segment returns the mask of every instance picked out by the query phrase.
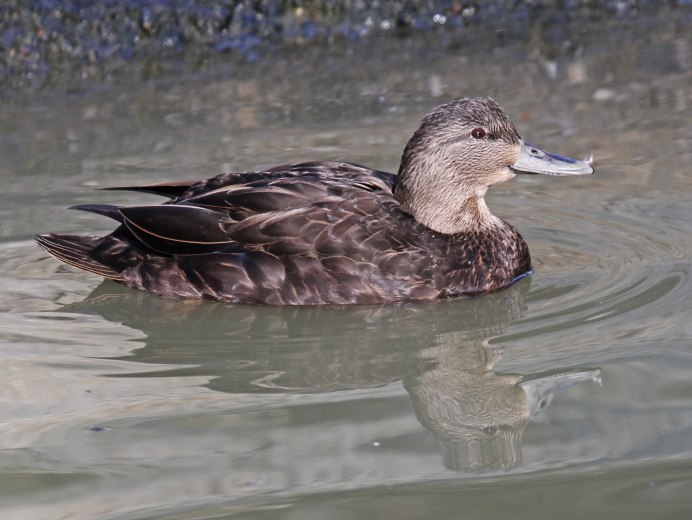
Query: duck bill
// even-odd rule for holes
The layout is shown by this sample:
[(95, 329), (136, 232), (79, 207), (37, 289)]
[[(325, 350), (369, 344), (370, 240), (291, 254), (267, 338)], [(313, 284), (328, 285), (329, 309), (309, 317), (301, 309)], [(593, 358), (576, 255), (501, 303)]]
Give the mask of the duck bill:
[(563, 176), (592, 174), (594, 171), (591, 166), (592, 158), (580, 160), (549, 153), (520, 139), (520, 154), (518, 159), (510, 168), (518, 173), (541, 174), (555, 176)]
[(601, 371), (597, 368), (592, 369), (572, 369), (552, 371), (526, 376), (522, 377), (517, 384), (524, 392), (529, 412), (532, 418), (547, 407), (552, 401), (554, 396), (566, 390), (575, 384), (587, 381), (591, 381), (596, 382), (600, 387), (601, 383)]

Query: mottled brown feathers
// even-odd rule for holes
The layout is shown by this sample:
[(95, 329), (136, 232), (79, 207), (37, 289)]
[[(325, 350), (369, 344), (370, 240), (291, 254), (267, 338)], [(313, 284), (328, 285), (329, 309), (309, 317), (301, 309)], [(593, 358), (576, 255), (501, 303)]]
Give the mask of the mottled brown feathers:
[[(408, 142), (403, 153), (395, 190), (397, 201), (418, 221), (439, 232), (449, 234), (472, 231), (478, 229), (489, 229), (499, 224), (486, 207), (483, 198), (489, 186), (509, 179), (515, 175), (509, 168), (517, 159), (520, 150), (518, 134), (513, 124), (499, 106), (491, 98), (462, 98), (433, 109), (423, 120), (421, 125)], [(484, 128), (485, 138), (477, 139), (472, 136), (475, 128)], [(471, 218), (469, 211), (478, 214), (478, 218)], [(477, 201), (477, 206), (469, 203)]]
[[(124, 208), (92, 205), (76, 208), (103, 214), (122, 223), (113, 233), (105, 237), (39, 236), (37, 240), (47, 251), (67, 263), (132, 287), (167, 297), (208, 298), (227, 302), (306, 305), (319, 304), (367, 304), (391, 301), (434, 299), (486, 293), (506, 286), (531, 269), (528, 248), (518, 233), (510, 226), (489, 213), (482, 196), (497, 173), (470, 170), (466, 179), (446, 170), (459, 167), (459, 161), (435, 150), (454, 137), (452, 128), (466, 134), (469, 124), (485, 125), (507, 144), (496, 153), (509, 155), (498, 162), (504, 168), (519, 137), (506, 116), (490, 99), (470, 102), (460, 100), (431, 112), (405, 149), (400, 177), (349, 163), (311, 162), (280, 166), (259, 172), (224, 174), (204, 181), (150, 185), (142, 190), (174, 197), (165, 204)], [(422, 200), (417, 191), (423, 185), (446, 191), (440, 195), (424, 190), (431, 200)], [(470, 154), (471, 164), (482, 164), (480, 159)]]

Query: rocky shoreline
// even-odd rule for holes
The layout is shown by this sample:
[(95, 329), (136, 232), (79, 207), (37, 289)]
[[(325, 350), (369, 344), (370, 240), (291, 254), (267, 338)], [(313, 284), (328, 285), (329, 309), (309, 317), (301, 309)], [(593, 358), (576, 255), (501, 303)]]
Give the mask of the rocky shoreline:
[(126, 76), (145, 65), (153, 68), (152, 75), (174, 63), (200, 63), (219, 55), (244, 62), (266, 59), (297, 48), (338, 48), (366, 43), (376, 37), (402, 41), (419, 34), (441, 35), (445, 42), (471, 31), (499, 40), (526, 37), (537, 27), (554, 39), (564, 38), (565, 26), (575, 27), (607, 19), (628, 20), (676, 9), (684, 10), (689, 18), (689, 3), (685, 0), (576, 0), (564, 1), (550, 0), (431, 1), (421, 0), (370, 2), (323, 0), (305, 1), (235, 0), (223, 1), (201, 0), (103, 0), (96, 2), (81, 0), (5, 0), (0, 5), (0, 93), (34, 91), (46, 86), (68, 86), (76, 82), (100, 82), (116, 76)]

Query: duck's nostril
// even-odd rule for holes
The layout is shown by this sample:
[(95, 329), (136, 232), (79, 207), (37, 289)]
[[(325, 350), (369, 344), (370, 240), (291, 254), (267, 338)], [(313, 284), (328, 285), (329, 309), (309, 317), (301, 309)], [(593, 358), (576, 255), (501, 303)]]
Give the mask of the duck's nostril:
[(534, 154), (538, 154), (538, 150), (536, 149), (531, 149), (531, 153)]

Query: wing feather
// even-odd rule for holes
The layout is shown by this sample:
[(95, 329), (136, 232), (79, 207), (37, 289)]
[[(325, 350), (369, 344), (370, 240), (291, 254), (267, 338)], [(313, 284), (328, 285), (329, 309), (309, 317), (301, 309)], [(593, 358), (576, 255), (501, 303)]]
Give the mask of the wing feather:
[[(122, 277), (123, 283), (163, 294), (195, 294), (226, 301), (305, 304), (330, 302), (375, 303), (390, 297), (404, 296), (416, 287), (424, 285), (430, 261), (418, 239), (427, 232), (411, 228), (418, 225), (400, 206), (392, 194), (395, 176), (348, 163), (328, 163), (310, 162), (275, 167), (259, 172), (225, 174), (197, 183), (184, 182), (145, 186), (142, 190), (175, 197), (162, 205), (122, 208), (89, 204), (78, 208), (122, 220), (123, 226), (85, 256), (77, 246), (67, 246), (43, 239), (43, 246), (67, 262), (112, 278)], [(399, 288), (394, 281), (406, 277), (408, 286)]]
[(157, 205), (155, 206), (141, 206), (120, 208), (120, 212), (123, 216), (128, 227), (133, 226), (147, 234), (166, 239), (179, 242), (206, 244), (225, 244), (231, 241), (220, 225), (227, 217), (224, 213), (196, 206), (182, 205)]
[(121, 186), (98, 188), (98, 190), (109, 191), (131, 191), (147, 193), (173, 198), (180, 196), (187, 191), (190, 187), (199, 183), (199, 180), (181, 180), (177, 181), (171, 181), (153, 184), (137, 186)]
[(407, 246), (401, 236), (399, 220), (391, 217), (392, 206), (398, 206), (391, 191), (392, 181), (383, 173), (347, 163), (329, 163), (309, 162), (271, 168), (262, 172), (225, 174), (189, 187), (183, 195), (163, 205), (119, 208), (126, 226), (137, 239), (153, 250), (170, 255), (195, 255), (226, 251), (265, 251), (275, 255), (291, 255), (306, 254), (314, 256), (344, 254), (371, 259), (374, 254), (393, 246)]

